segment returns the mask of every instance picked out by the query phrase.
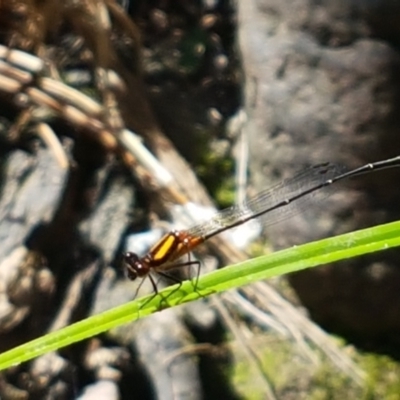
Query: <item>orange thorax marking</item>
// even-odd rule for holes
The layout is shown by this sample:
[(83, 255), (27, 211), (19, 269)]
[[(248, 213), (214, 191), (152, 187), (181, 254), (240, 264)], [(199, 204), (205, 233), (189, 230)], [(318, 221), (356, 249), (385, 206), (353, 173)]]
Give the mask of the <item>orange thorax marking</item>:
[(197, 246), (205, 240), (201, 237), (190, 236), (186, 231), (172, 231), (163, 236), (156, 245), (151, 248), (147, 256), (149, 260), (155, 264), (154, 266), (160, 266), (166, 263), (169, 263), (174, 261), (193, 250)]

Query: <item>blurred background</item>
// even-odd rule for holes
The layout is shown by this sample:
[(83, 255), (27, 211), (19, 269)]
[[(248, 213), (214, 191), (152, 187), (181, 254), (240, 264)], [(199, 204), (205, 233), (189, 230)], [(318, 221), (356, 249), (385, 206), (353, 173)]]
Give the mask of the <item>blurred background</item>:
[[(188, 223), (181, 218), (193, 202), (209, 209), (227, 207), (313, 164), (329, 161), (351, 168), (398, 155), (400, 111), (399, 4), (394, 0), (371, 1), (253, 0), (238, 2), (223, 0), (111, 0), (60, 1), (19, 0), (0, 3), (0, 352), (135, 298), (138, 283), (126, 280), (120, 254), (127, 249), (144, 254), (165, 230)], [(388, 251), (266, 282), (162, 312), (0, 373), (1, 399), (344, 399), (400, 399), (399, 359), (400, 353), (400, 274), (397, 251)], [(388, 170), (353, 179), (331, 188), (330, 196), (309, 206), (306, 211), (268, 228), (265, 232), (240, 230), (234, 243), (225, 237), (217, 238), (196, 253), (207, 271), (254, 255), (399, 219), (399, 171)], [(145, 284), (140, 291), (153, 290)]]

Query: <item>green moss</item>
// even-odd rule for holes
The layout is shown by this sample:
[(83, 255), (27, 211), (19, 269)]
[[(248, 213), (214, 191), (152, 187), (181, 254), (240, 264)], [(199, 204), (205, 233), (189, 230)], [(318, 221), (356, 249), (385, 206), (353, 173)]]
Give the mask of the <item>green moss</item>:
[(400, 364), (392, 359), (386, 356), (368, 354), (362, 357), (361, 364), (368, 374), (366, 393), (364, 399), (374, 399), (396, 400), (400, 399)]
[(267, 383), (279, 399), (292, 398), (293, 392), (297, 393), (295, 398), (300, 398), (299, 395), (302, 391), (303, 381), (308, 381), (310, 373), (312, 369), (310, 364), (297, 354), (293, 353), (293, 344), (284, 340), (279, 340), (270, 335), (267, 334), (263, 335), (257, 335), (252, 345), (253, 351), (257, 354), (258, 362), (253, 364), (243, 356), (243, 351), (239, 349), (234, 350), (236, 363), (233, 372), (232, 380), (235, 386), (236, 391), (246, 399), (266, 399)]
[(330, 399), (334, 400), (351, 399), (362, 399), (365, 392), (364, 388), (359, 386), (351, 379), (342, 373), (339, 372), (326, 360), (317, 371), (309, 383), (309, 388), (308, 392), (310, 400), (325, 400)]
[(310, 362), (300, 353), (295, 344), (275, 337), (270, 334), (259, 334), (254, 336), (249, 344), (257, 354), (260, 370), (244, 356), (243, 350), (238, 346), (232, 346), (235, 362), (232, 372), (232, 381), (237, 392), (245, 399), (253, 400), (265, 398), (265, 384), (262, 380), (262, 375), (270, 382), (270, 386), (274, 388), (275, 396), (281, 400), (290, 399), (325, 400), (329, 399), (334, 400), (352, 399), (363, 400), (400, 400), (400, 364), (387, 356), (372, 354), (354, 354), (359, 366), (366, 372), (367, 377), (364, 385), (360, 386), (340, 371), (328, 360), (321, 355), (321, 364), (317, 367)]
[(195, 168), (196, 173), (208, 189), (211, 195), (216, 201), (219, 207), (224, 208), (233, 204), (235, 199), (235, 185), (233, 176), (234, 172), (234, 164), (233, 159), (225, 155), (219, 155), (204, 143), (203, 148), (199, 154), (198, 160), (196, 162), (197, 166)]

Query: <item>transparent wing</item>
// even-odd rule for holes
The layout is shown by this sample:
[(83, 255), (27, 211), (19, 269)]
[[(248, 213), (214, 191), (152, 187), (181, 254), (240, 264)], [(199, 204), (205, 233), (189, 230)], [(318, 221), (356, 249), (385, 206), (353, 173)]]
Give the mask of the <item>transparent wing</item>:
[(232, 227), (240, 225), (245, 222), (255, 218), (262, 217), (264, 227), (277, 223), (303, 211), (312, 204), (321, 200), (329, 195), (329, 191), (323, 189), (329, 187), (337, 177), (342, 175), (346, 170), (344, 167), (328, 163), (311, 166), (293, 177), (283, 181), (258, 194), (241, 205), (228, 208), (218, 213), (206, 222), (199, 224), (188, 230), (189, 234), (196, 237), (200, 236), (206, 239), (223, 231)]

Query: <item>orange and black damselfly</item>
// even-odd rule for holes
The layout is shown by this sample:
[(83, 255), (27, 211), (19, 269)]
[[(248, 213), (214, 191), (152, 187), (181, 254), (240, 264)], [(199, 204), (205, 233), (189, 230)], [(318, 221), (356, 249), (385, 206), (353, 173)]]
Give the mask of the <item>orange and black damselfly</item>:
[(254, 219), (265, 216), (265, 225), (270, 225), (299, 212), (307, 205), (309, 198), (315, 195), (317, 191), (334, 183), (342, 180), (375, 171), (389, 168), (400, 167), (400, 156), (394, 158), (376, 162), (346, 172), (342, 167), (329, 163), (319, 164), (306, 169), (289, 179), (283, 181), (277, 185), (258, 194), (241, 205), (231, 207), (219, 212), (210, 219), (187, 230), (174, 230), (164, 235), (142, 258), (131, 252), (126, 252), (123, 256), (128, 278), (132, 280), (149, 276), (154, 289), (157, 293), (155, 282), (150, 275), (151, 271), (162, 275), (166, 272), (176, 267), (199, 263), (194, 261), (178, 262), (181, 257), (190, 253), (199, 245), (215, 235)]

